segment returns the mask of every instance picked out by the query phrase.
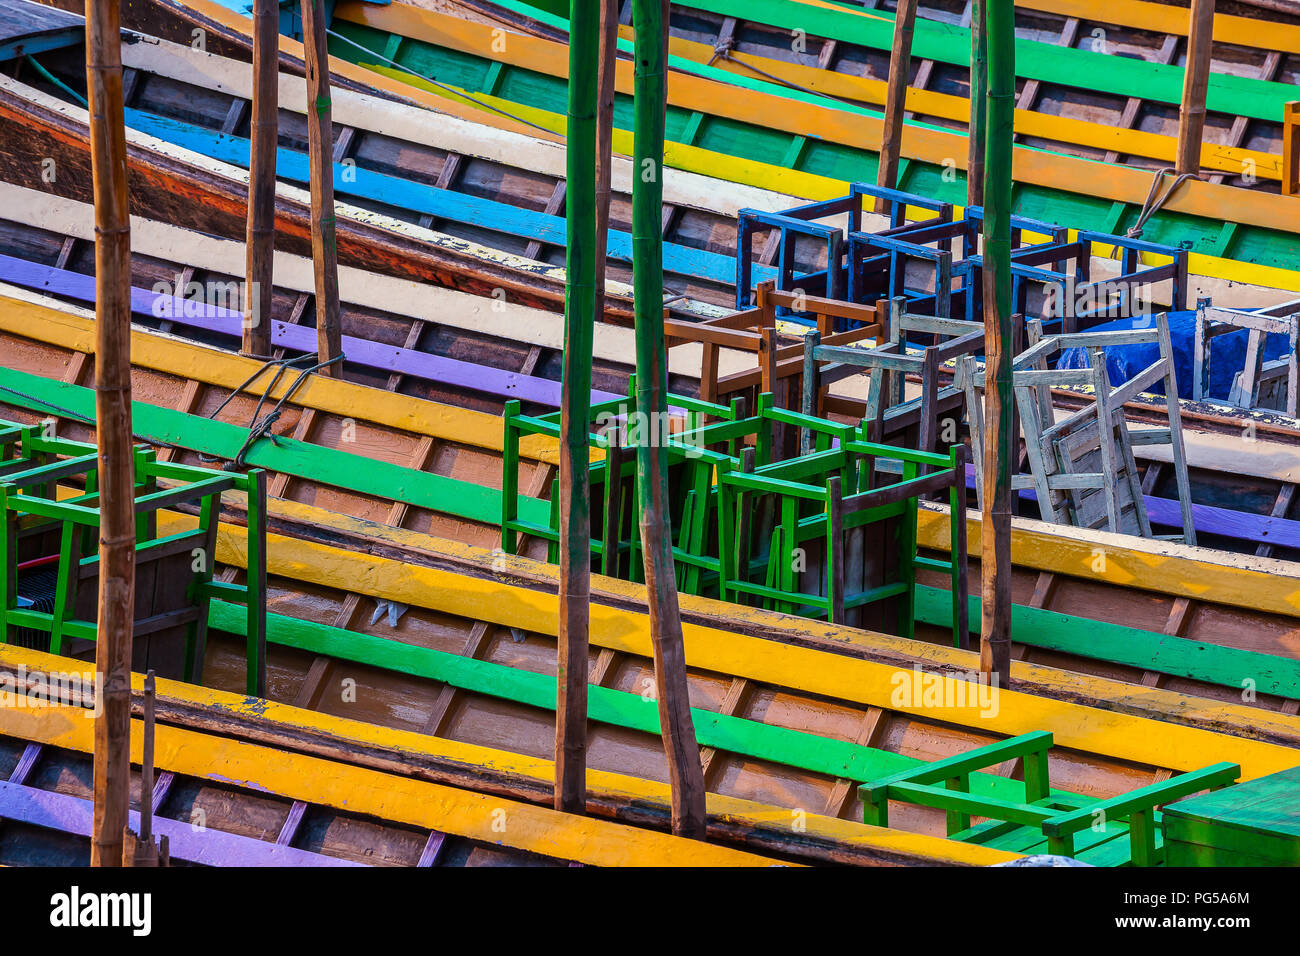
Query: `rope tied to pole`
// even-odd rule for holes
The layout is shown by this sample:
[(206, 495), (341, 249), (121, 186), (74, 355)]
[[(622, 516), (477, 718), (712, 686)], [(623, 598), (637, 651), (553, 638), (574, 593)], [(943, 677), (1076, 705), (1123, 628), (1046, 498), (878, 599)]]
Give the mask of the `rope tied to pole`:
[[(1164, 167), (1157, 170), (1138, 217), (1133, 226), (1126, 231), (1126, 237), (1133, 239), (1141, 239), (1145, 226), (1152, 215), (1161, 210), (1180, 186), (1188, 179), (1199, 179), (1199, 173), (1185, 173), (1178, 175), (1162, 194), (1158, 191), (1165, 176), (1174, 173), (1174, 168)], [(1120, 250), (1117, 245), (1111, 249), (1111, 259), (1115, 258)]]
[[(271, 368), (277, 369), (256, 403), (249, 427), (249, 433), (231, 462), (224, 466), (224, 470), (233, 471), (247, 467), (245, 459), (248, 452), (257, 441), (266, 438), (278, 445), (278, 437), (270, 431), (282, 415), (284, 407), (312, 374), (328, 366), (341, 362), (345, 358), (342, 354), (300, 369), (296, 378), (281, 397), (265, 416), (261, 416), (262, 409), (279, 382), (290, 368), (295, 368), (305, 361), (318, 358), (317, 353), (306, 353), (294, 358), (268, 359), (247, 379), (233, 390), (207, 417), (213, 419), (239, 394), (244, 391), (265, 372)], [(209, 463), (216, 462), (217, 458), (200, 453), (199, 460)]]

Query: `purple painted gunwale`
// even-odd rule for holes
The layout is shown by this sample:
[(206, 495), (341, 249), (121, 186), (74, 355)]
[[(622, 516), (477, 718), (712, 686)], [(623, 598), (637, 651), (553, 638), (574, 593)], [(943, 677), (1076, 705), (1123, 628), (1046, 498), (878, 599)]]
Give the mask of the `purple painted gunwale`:
[[(1283, 547), (1300, 548), (1300, 521), (1278, 517), (1259, 515), (1207, 505), (1192, 503), (1193, 523), (1198, 534), (1210, 534), (1245, 541)], [(1143, 495), (1150, 523), (1182, 529), (1182, 518), (1178, 502), (1172, 499)], [(1038, 501), (1034, 489), (1021, 489), (1019, 493), (1022, 500)], [(974, 466), (967, 463), (967, 487), (973, 489), (975, 485)]]
[[(188, 823), (155, 816), (152, 823), (155, 834), (168, 836), (170, 854), (174, 859), (205, 866), (281, 867), (363, 867), (367, 864), (342, 859), (212, 829), (196, 830)], [(75, 796), (48, 791), (0, 780), (0, 818), (85, 837), (91, 834), (93, 811), (91, 802)], [(130, 811), (130, 826), (138, 832), (140, 824), (138, 811)]]
[[(455, 387), (553, 407), (560, 405), (560, 382), (344, 335), (341, 341), (347, 361), (382, 371), (395, 372)], [(242, 315), (218, 306), (132, 287), (132, 313), (167, 320), (177, 324), (236, 337), (241, 335)], [(89, 303), (96, 301), (94, 277), (5, 255), (0, 255), (0, 280)], [(272, 345), (302, 352), (314, 352), (317, 346), (315, 329), (274, 320), (272, 324)], [(593, 404), (626, 397), (614, 393), (592, 390)]]

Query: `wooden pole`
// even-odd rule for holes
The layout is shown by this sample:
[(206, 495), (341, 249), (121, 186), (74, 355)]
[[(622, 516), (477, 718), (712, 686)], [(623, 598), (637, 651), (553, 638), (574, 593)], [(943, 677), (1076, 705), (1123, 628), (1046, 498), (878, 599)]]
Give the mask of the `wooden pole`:
[(984, 197), (984, 249), (983, 292), (986, 348), (985, 431), (981, 549), (982, 596), (981, 671), (987, 677), (996, 677), (1000, 687), (1009, 687), (1010, 667), (1011, 562), (1010, 547), (1011, 503), (1011, 468), (1016, 437), (1013, 433), (1011, 276), (1010, 271), (1010, 229), (1015, 78), (1013, 0), (986, 0), (988, 40), (987, 130)]
[(125, 145), (119, 7), (117, 0), (87, 0), (86, 19), (87, 78), (95, 217), (96, 309), (95, 375), (100, 521), (96, 658), (97, 679), (101, 680), (100, 711), (94, 725), (92, 866), (121, 866), (123, 862), (123, 833), (128, 821), (130, 769), (130, 670), (134, 615), (135, 555), (134, 477), (131, 404), (130, 303), (131, 276), (127, 160)]
[(984, 199), (984, 177), (987, 117), (987, 25), (985, 13), (986, 0), (972, 0), (971, 16), (970, 122), (969, 127), (967, 177), (967, 206), (982, 206)]
[(1282, 147), (1283, 162), (1282, 194), (1290, 196), (1300, 195), (1300, 101), (1287, 103), (1284, 108)]
[[(637, 384), (637, 413), (642, 424), (663, 421), (667, 410), (667, 378), (663, 320), (662, 225), (662, 175), (667, 93), (666, 73), (669, 0), (633, 0), (635, 121), (633, 191), (634, 294)], [(660, 447), (658, 427), (637, 428), (637, 489), (660, 724), (666, 750), (674, 834), (703, 839), (706, 831), (705, 789), (699, 750), (691, 717), (667, 503), (667, 464)]]
[(589, 645), (590, 547), (589, 423), (597, 264), (604, 259), (604, 249), (597, 245), (596, 160), (599, 43), (602, 0), (571, 0), (570, 21), (566, 193), (566, 301), (561, 403), (560, 516), (561, 525), (558, 658), (555, 756), (556, 766), (555, 809), (580, 814), (585, 808), (585, 787)]
[[(311, 227), (315, 288), (319, 361), (324, 362), (342, 355), (339, 307), (332, 160), (333, 146), (326, 22), (323, 0), (301, 0), (308, 102), (307, 115), (311, 200)], [(339, 364), (320, 368), (322, 374), (340, 375)]]
[(247, 219), (243, 333), (241, 350), (245, 355), (267, 357), (271, 354), (271, 314), (273, 275), (276, 156), (278, 129), (278, 70), (279, 32), (277, 0), (254, 0), (253, 79), (250, 180)]
[(128, 827), (124, 832), (124, 865), (136, 867), (155, 867), (167, 864), (167, 836), (161, 837), (159, 843), (154, 842), (152, 828), (154, 781), (155, 706), (156, 702), (154, 670), (148, 670), (144, 683), (143, 744), (142, 748), (140, 806), (140, 832), (138, 836)]
[[(613, 110), (615, 97), (615, 84), (620, 0), (601, 0), (599, 61), (597, 82), (596, 145), (596, 229), (597, 249), (607, 249), (611, 192)], [(597, 257), (595, 292), (595, 317), (602, 319), (605, 294), (606, 254)]]
[(1199, 174), (1206, 109), (1206, 100), (1210, 71), (1215, 0), (1192, 0), (1190, 27), (1176, 153), (1176, 173)]
[[(898, 0), (891, 53), (877, 181), (878, 186), (891, 189), (896, 188), (910, 66), (912, 40), (918, 0)], [(883, 199), (876, 204), (877, 212), (883, 212), (890, 207)]]

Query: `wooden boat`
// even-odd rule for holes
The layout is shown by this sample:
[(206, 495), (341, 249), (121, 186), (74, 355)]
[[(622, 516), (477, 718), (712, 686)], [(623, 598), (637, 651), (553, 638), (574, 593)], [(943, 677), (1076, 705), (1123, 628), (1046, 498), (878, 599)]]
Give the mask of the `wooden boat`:
[[(524, 36), (507, 44), (505, 52), (492, 51), (492, 27), (398, 3), (385, 6), (343, 4), (337, 9), (332, 54), (354, 62), (372, 64), (379, 74), (421, 85), (420, 75), (461, 89), (511, 115), (543, 124), (561, 110), (562, 45), (541, 38)], [(704, 148), (732, 158), (783, 157), (772, 165), (841, 181), (871, 178), (882, 122), (836, 104), (832, 106), (702, 76), (677, 73), (670, 93), (669, 128), (672, 142)], [(1243, 261), (1249, 274), (1259, 262), (1291, 269), (1296, 262), (1288, 251), (1296, 224), (1295, 199), (1213, 183), (1188, 182), (1143, 224), (1144, 237), (1172, 244), (1188, 243), (1195, 256)], [(1153, 184), (1150, 172), (1022, 147), (1016, 149), (1016, 211), (1039, 220), (1059, 221), (1112, 234), (1134, 225)], [(901, 153), (912, 163), (902, 182), (908, 190), (957, 203), (964, 202), (964, 185), (943, 160), (961, 163), (966, 153), (965, 138), (958, 133), (910, 126)], [(781, 177), (784, 192), (799, 191), (805, 179), (787, 174)], [(515, 102), (508, 94), (516, 85), (529, 87), (528, 104)], [(402, 37), (395, 57), (385, 57), (383, 51), (392, 36)], [(1194, 271), (1223, 270), (1216, 261), (1194, 266)], [(740, 181), (752, 182), (754, 173), (736, 172)], [(620, 88), (630, 90), (630, 66)]]
[[(1187, 33), (1187, 15), (1171, 10), (1154, 19), (1144, 4), (1113, 5), (1097, 12), (1063, 4), (1056, 10), (1022, 10), (1018, 70), (1029, 86), (1019, 97), (1016, 130), (1022, 142), (1065, 153), (1152, 169), (1173, 161), (1179, 98), (1182, 73), (1176, 65), (1179, 36)], [(673, 5), (676, 28), (669, 51), (687, 64), (714, 65), (741, 78), (816, 94), (847, 105), (883, 106), (893, 23), (889, 12), (787, 0), (745, 5), (723, 0), (699, 0)], [(1209, 181), (1269, 189), (1281, 178), (1280, 144), (1284, 85), (1296, 76), (1283, 67), (1284, 53), (1300, 50), (1298, 26), (1221, 14), (1217, 21), (1218, 57), (1212, 66), (1211, 139), (1203, 150)], [(947, 91), (968, 88), (970, 6), (957, 13), (921, 4), (913, 43), (917, 72), (908, 101), (914, 119), (941, 127), (964, 128), (969, 118), (969, 100)], [(542, 37), (567, 43), (567, 6), (506, 0), (497, 3), (468, 1), (458, 4), (468, 18), (503, 24)], [(631, 38), (631, 6), (626, 3), (621, 10), (622, 37)], [(441, 8), (430, 0), (416, 0), (413, 5), (433, 12)], [(1146, 103), (1143, 127), (1133, 128)]]
[[(451, 480), (463, 480), (470, 461), (492, 454), (490, 420), (470, 422), (471, 414), (347, 382), (312, 381), (285, 406), (287, 417), (313, 420), (312, 443), (263, 443), (247, 461), (284, 472), (272, 484), (270, 563), (273, 608), (268, 666), (270, 697), (402, 731), (434, 731), (455, 740), (546, 754), (551, 733), (543, 699), (521, 686), (516, 702), (500, 701), (502, 679), (518, 670), (546, 675), (553, 665), (553, 568), (509, 557), (430, 536), (424, 529), (491, 541), (492, 528), (436, 509), (475, 503), (464, 491), (449, 496), (444, 476), (410, 473), (398, 502), (378, 462), (408, 463), (412, 446), (436, 447), (435, 462), (456, 461)], [(974, 665), (970, 653), (701, 600), (685, 599), (693, 685), (731, 735), (700, 738), (711, 749), (709, 786), (718, 793), (812, 812), (800, 841), (819, 859), (919, 859), (872, 843), (874, 832), (846, 846), (844, 824), (824, 817), (854, 817), (852, 787), (822, 759), (850, 738), (867, 742), (863, 756), (900, 745), (909, 756), (954, 752), (1030, 720), (1043, 724), (1070, 753), (1056, 773), (1062, 787), (1105, 792), (1152, 780), (1152, 769), (1128, 769), (1127, 762), (1181, 771), (1223, 755), (1252, 776), (1294, 764), (1293, 722), (1282, 699), (1265, 693), (1243, 706), (1238, 687), (1166, 676), (1173, 691), (1078, 673), (1093, 667), (1115, 676), (1137, 673), (1111, 662), (1081, 663), (1044, 649), (1042, 662), (1017, 665), (1017, 689), (1002, 696), (1000, 717), (934, 724), (924, 708), (890, 707), (891, 676), (919, 662), (951, 673)], [(1056, 599), (1105, 608), (1132, 622), (1139, 607), (1149, 620), (1161, 605), (1186, 625), (1203, 620), (1219, 637), (1260, 646), (1271, 629), (1283, 649), (1291, 629), (1279, 594), (1290, 565), (1163, 546), (1157, 572), (1141, 579), (1146, 592), (1069, 577), (1095, 546), (1113, 548), (1104, 579), (1121, 581), (1155, 556), (1111, 535), (1067, 541), (1022, 523), (1015, 552), (1063, 573)], [(136, 408), (141, 438), (167, 439), (187, 461), (199, 450), (224, 457), (237, 450), (201, 417), (164, 406), (209, 408), (257, 364), (143, 330), (136, 333), (137, 394), (159, 400)], [(89, 324), (77, 311), (14, 299), (7, 301), (5, 344), (14, 366), (4, 373), (5, 416), (29, 421), (61, 414), (60, 432), (84, 437), (88, 393), (56, 373), (89, 365), (75, 356)], [(611, 689), (616, 709), (592, 746), (595, 767), (654, 779), (661, 759), (652, 714), (626, 714), (649, 667), (637, 586), (598, 578), (599, 600), (613, 616), (592, 635), (601, 652), (595, 682)], [(242, 681), (243, 653), (236, 621), (233, 635), (211, 637), (205, 680), (222, 688)], [(1249, 671), (1285, 692), (1297, 685), (1278, 659), (1252, 658)], [(327, 447), (343, 435), (347, 416), (373, 461)], [(369, 611), (381, 600), (410, 606), (394, 627)], [(455, 671), (458, 659), (489, 661), (488, 680)], [(1147, 644), (1156, 667), (1170, 666), (1158, 646), (1184, 648), (1183, 642), (1157, 638)], [(241, 422), (253, 401), (251, 395), (227, 406), (220, 417)], [(447, 691), (432, 714), (426, 713), (434, 688), (447, 681), (473, 692)], [(934, 545), (945, 516), (927, 511), (925, 543)], [(1203, 592), (1196, 614), (1179, 598), (1204, 582), (1218, 582)], [(437, 435), (397, 429), (397, 422), (439, 422)], [(358, 682), (357, 704), (341, 704), (337, 693), (348, 679)], [(1095, 720), (1126, 725), (1122, 733), (1080, 731)], [(219, 545), (219, 560), (237, 572), (241, 556)], [(1178, 704), (1189, 692), (1206, 699), (1192, 710)], [(1181, 667), (1205, 644), (1190, 641)], [(1177, 742), (1185, 732), (1196, 745), (1184, 753)], [(1026, 586), (1036, 576), (1031, 564), (1019, 572)], [(1216, 679), (1241, 672), (1239, 660)], [(1046, 662), (1068, 661), (1069, 672)]]
[[(669, 238), (675, 231), (683, 243), (722, 253), (731, 248), (727, 221), (739, 207), (782, 208), (793, 204), (790, 199), (819, 200), (842, 194), (855, 173), (847, 169), (839, 180), (821, 174), (756, 160), (748, 153), (743, 163), (724, 152), (672, 142), (668, 143), (666, 193), (670, 202), (683, 208), (670, 225)], [(374, 95), (411, 102), (473, 120), (477, 126), (514, 135), (507, 150), (493, 150), (484, 144), (472, 151), (475, 158), (502, 162), (560, 178), (559, 152), (541, 145), (562, 139), (563, 124), (560, 114), (504, 102), (493, 96), (475, 93), (472, 102), (405, 73), (390, 75), (357, 67), (338, 56), (331, 57), (333, 81), (344, 89), (368, 88)], [(151, 0), (126, 7), (124, 23), (158, 36), (175, 38), (188, 47), (194, 29), (203, 31), (209, 52), (218, 50), (246, 61), (251, 22), (247, 17), (205, 0), (183, 6), (171, 0)], [(1292, 272), (1256, 261), (1248, 262), (1203, 254), (1194, 248), (1189, 261), (1201, 292), (1221, 298), (1229, 289), (1236, 305), (1259, 305), (1278, 301), (1274, 290), (1300, 291)], [(281, 37), (282, 71), (301, 73), (301, 44), (286, 35)], [(631, 154), (630, 133), (615, 129), (615, 153)], [(727, 187), (727, 181), (769, 189), (769, 198)], [(1075, 199), (1060, 204), (1058, 220), (1071, 223)], [(493, 143), (497, 134), (483, 129), (472, 137), (480, 144)], [(946, 184), (937, 184), (938, 195), (951, 191), (956, 202), (962, 199)], [(679, 174), (692, 172), (706, 177), (699, 181)], [(283, 94), (293, 93), (292, 102), (302, 94), (291, 86)], [(442, 123), (421, 128), (425, 131), (452, 124)], [(615, 183), (617, 192), (620, 174), (616, 162)], [(1116, 221), (1123, 225), (1131, 209)], [(784, 147), (766, 154), (783, 154)], [(710, 213), (724, 217), (720, 223)]]
[[(899, 702), (893, 692), (917, 664), (955, 675), (974, 669), (970, 652), (699, 600), (685, 600), (693, 691), (712, 706), (696, 710), (710, 778), (714, 836), (789, 861), (988, 863), (1008, 857), (994, 850), (924, 837), (941, 831), (940, 815), (920, 809), (898, 814), (890, 831), (856, 825), (854, 783), (913, 758), (930, 759), (1031, 727), (1055, 734), (1053, 776), (1064, 789), (1108, 795), (1219, 759), (1237, 763), (1248, 780), (1295, 764), (1294, 663), (1248, 652), (1286, 648), (1292, 614), (1288, 565), (1086, 534), (1067, 540), (1024, 521), (1017, 528), (1021, 588), (1034, 588), (1020, 632), (1045, 635), (992, 715)], [(269, 696), (324, 712), (260, 703), (243, 711), (228, 697), (203, 710), (191, 688), (165, 688), (172, 724), (208, 731), (216, 719), (227, 730), (282, 748), (329, 754), (338, 765), (385, 770), (537, 803), (549, 801), (549, 753), (554, 571), (527, 559), (504, 558), (472, 544), (494, 538), (492, 489), (499, 419), (347, 382), (312, 380), (284, 404), (281, 425), (292, 437), (245, 448), (247, 431), (229, 426), (250, 416), (260, 382), (219, 412), (225, 428), (196, 413), (211, 412), (258, 364), (144, 329), (136, 333), (138, 429), (181, 461), (239, 458), (274, 469), (270, 563), (274, 591)], [(609, 690), (593, 755), (596, 811), (623, 822), (662, 828), (666, 805), (652, 703), (638, 693), (649, 668), (643, 590), (599, 578), (596, 681)], [(83, 312), (9, 289), (0, 321), (11, 366), (0, 375), (3, 417), (24, 421), (58, 417), (61, 432), (87, 438), (90, 323)], [(270, 773), (271, 754), (249, 776), (280, 797), (277, 833), (322, 797), (307, 784), (317, 766)], [(245, 663), (237, 619), (224, 617), (209, 648), (207, 681), (239, 688)], [(77, 750), (55, 718), (3, 715), (7, 738)], [(412, 814), (390, 822), (418, 829), (427, 849), (432, 828), (467, 841), (482, 837), (484, 821)], [(1071, 623), (1035, 605), (1048, 601), (1116, 608), (1118, 627)], [(220, 737), (198, 746), (187, 764), (178, 738), (172, 772), (201, 778), (215, 773), (207, 759)], [(544, 495), (554, 450), (541, 441), (532, 451), (534, 495)], [(944, 511), (925, 509), (924, 545), (941, 549), (946, 538)], [(69, 264), (77, 251), (66, 236), (46, 234), (38, 244)], [(226, 576), (238, 576), (242, 558), (227, 534), (217, 552)], [(32, 652), (5, 648), (7, 666), (51, 666)], [(1165, 631), (1212, 635), (1217, 639), (1184, 641), (1155, 631), (1162, 610)], [(1263, 692), (1240, 704), (1243, 672)], [(1018, 787), (990, 776), (977, 781), (994, 793)], [(391, 786), (347, 772), (359, 791)], [(486, 751), (506, 738), (523, 754)], [(1131, 627), (1140, 614), (1152, 614), (1150, 633)], [(147, 267), (170, 274), (180, 263), (154, 260)], [(173, 250), (197, 246), (171, 232)], [(339, 694), (350, 683), (360, 691), (351, 702)], [(627, 860), (615, 853), (581, 862)], [(1098, 548), (1109, 558), (1094, 571)]]

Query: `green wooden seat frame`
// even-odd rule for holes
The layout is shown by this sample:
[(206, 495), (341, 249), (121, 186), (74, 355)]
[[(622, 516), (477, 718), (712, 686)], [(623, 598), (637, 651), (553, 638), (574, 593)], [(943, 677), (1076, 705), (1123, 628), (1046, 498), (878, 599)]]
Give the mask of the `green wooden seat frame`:
[[(1028, 733), (860, 785), (858, 791), (863, 803), (864, 823), (884, 827), (889, 825), (888, 804), (892, 800), (945, 810), (948, 838), (960, 841), (1007, 847), (1010, 841), (1024, 851), (1035, 850), (1045, 841), (1048, 853), (1139, 866), (1157, 866), (1163, 861), (1158, 807), (1201, 791), (1228, 787), (1240, 777), (1240, 765), (1222, 762), (1111, 798), (1100, 800), (1050, 789), (1047, 755), (1054, 742), (1051, 732)], [(1011, 759), (1024, 760), (1024, 799), (1019, 802), (971, 792), (971, 775)], [(1115, 842), (1127, 835), (1127, 853), (1117, 851)], [(986, 817), (986, 822), (972, 826), (972, 817)]]
[[(137, 560), (173, 556), (192, 564), (184, 595), (191, 608), (136, 623), (137, 636), (165, 626), (185, 626), (184, 680), (201, 681), (210, 600), (217, 598), (246, 607), (246, 686), (249, 694), (265, 695), (265, 498), (265, 473), (258, 468), (242, 474), (156, 460), (155, 450), (141, 446), (134, 451), (135, 510), (137, 515)], [(4, 604), (0, 618), (0, 643), (9, 643), (11, 629), (26, 628), (50, 633), (50, 652), (64, 655), (71, 640), (96, 640), (97, 624), (74, 617), (81, 571), (96, 566), (99, 522), (96, 445), (56, 438), (41, 425), (26, 426), (0, 422), (0, 566), (4, 575)], [(39, 536), (58, 540), (58, 578), (51, 612), (18, 607), (18, 572), (20, 541)], [(213, 580), (222, 493), (242, 492), (247, 498), (246, 544), (249, 567), (245, 586)], [(199, 512), (196, 528), (160, 537), (157, 531), (158, 511), (183, 505)], [(66, 486), (68, 479), (80, 479), (85, 487)], [(202, 549), (202, 561), (192, 559), (195, 549)]]

